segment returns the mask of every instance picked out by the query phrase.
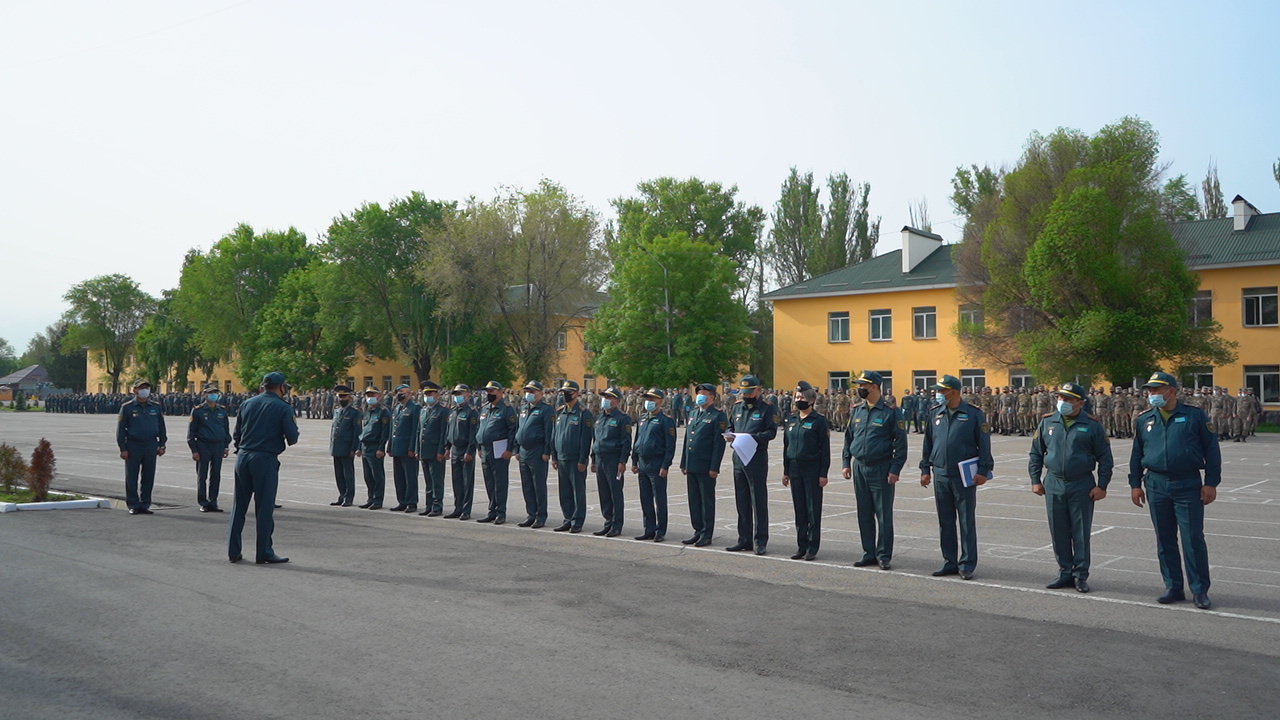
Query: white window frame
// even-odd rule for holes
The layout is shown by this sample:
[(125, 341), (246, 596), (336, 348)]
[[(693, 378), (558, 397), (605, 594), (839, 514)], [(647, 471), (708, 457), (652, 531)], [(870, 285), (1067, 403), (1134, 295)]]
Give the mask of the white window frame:
[(559, 352), (567, 352), (567, 333), (564, 329), (557, 331), (556, 340), (556, 350)]
[(912, 374), (912, 383), (913, 391), (923, 390), (929, 391), (931, 386), (936, 384), (938, 376), (936, 370), (915, 370)]
[(1213, 317), (1213, 294), (1211, 290), (1200, 290), (1189, 302), (1190, 306), (1189, 311), (1189, 325), (1192, 327), (1198, 327), (1212, 321)]
[[(937, 339), (937, 306), (922, 306), (913, 308), (912, 336), (916, 340), (933, 340)], [(923, 334), (930, 331), (929, 324), (930, 316), (932, 319), (932, 334)], [(925, 326), (922, 333), (919, 327), (922, 320)]]
[(960, 372), (960, 377), (962, 388), (974, 391), (987, 386), (986, 375), (985, 369), (962, 369)]
[(849, 389), (851, 378), (850, 372), (846, 371), (830, 371), (828, 374), (828, 387), (831, 391), (844, 390)]
[(892, 341), (892, 309), (876, 309), (869, 312), (869, 340), (873, 342), (887, 342)]
[(1280, 365), (1271, 365), (1267, 366), (1259, 365), (1245, 365), (1244, 370), (1245, 386), (1253, 388), (1255, 395), (1264, 404), (1275, 404), (1280, 403)]
[[(1277, 287), (1265, 287), (1245, 288), (1242, 292), (1242, 319), (1244, 327), (1252, 328), (1261, 327), (1275, 327), (1280, 325), (1280, 294)], [(1271, 322), (1265, 322), (1266, 318), (1262, 315), (1265, 311), (1266, 298), (1272, 298), (1272, 309), (1276, 316)], [(1251, 305), (1256, 306), (1255, 313), (1257, 322), (1250, 324), (1249, 319)]]
[(847, 343), (851, 342), (851, 336), (850, 332), (851, 326), (850, 313), (846, 311), (828, 312), (828, 343)]

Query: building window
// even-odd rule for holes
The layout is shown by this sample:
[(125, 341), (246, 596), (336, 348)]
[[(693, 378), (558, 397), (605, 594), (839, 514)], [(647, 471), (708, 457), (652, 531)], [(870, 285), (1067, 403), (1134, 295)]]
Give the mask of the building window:
[(969, 334), (980, 333), (983, 328), (984, 318), (981, 305), (975, 304), (965, 304), (960, 307), (960, 329), (962, 333)]
[(986, 386), (986, 377), (984, 369), (962, 369), (960, 372), (960, 377), (962, 388), (971, 391), (976, 391)]
[(1260, 398), (1261, 402), (1269, 404), (1280, 403), (1280, 365), (1258, 366), (1245, 365), (1244, 369), (1245, 373), (1245, 386), (1253, 389), (1255, 397)]
[(881, 391), (884, 395), (892, 395), (893, 383), (892, 376), (892, 372), (887, 370), (876, 371), (882, 376)]
[(1010, 371), (1010, 386), (1014, 388), (1029, 388), (1035, 386), (1035, 378), (1025, 369), (1014, 369)]
[(374, 387), (374, 380), (373, 376), (364, 376), (364, 387), (356, 389), (358, 393), (362, 393), (369, 388)]
[(850, 383), (850, 373), (847, 371), (828, 372), (829, 380), (829, 389), (833, 391), (842, 390), (848, 390)]
[(914, 339), (936, 339), (936, 317), (937, 319), (936, 307), (931, 306), (929, 307), (918, 307), (913, 309), (913, 335)]
[(98, 383), (97, 388), (97, 392), (98, 394), (102, 394), (104, 389), (104, 385), (102, 383)]
[(1204, 290), (1196, 293), (1195, 297), (1190, 300), (1189, 323), (1190, 327), (1199, 327), (1207, 324), (1212, 321), (1212, 291)]
[(232, 393), (232, 380), (226, 380), (224, 385), (226, 393)]
[(559, 352), (565, 352), (567, 349), (567, 333), (563, 330), (559, 330), (556, 335), (556, 350)]
[(888, 341), (892, 340), (891, 318), (892, 314), (891, 310), (883, 309), (870, 311), (870, 341)]
[(188, 381), (188, 388), (187, 393), (196, 393), (196, 383), (193, 381)]
[(585, 374), (582, 386), (582, 391), (594, 391), (596, 386), (594, 374)]
[(407, 385), (411, 386), (410, 376), (406, 375), (402, 375), (400, 378), (400, 385)]
[(1206, 387), (1212, 389), (1214, 386), (1212, 368), (1207, 366), (1196, 366), (1182, 369), (1180, 373), (1180, 379), (1184, 386), (1191, 388), (1197, 389), (1201, 387)]
[(1245, 288), (1243, 292), (1244, 308), (1244, 325), (1247, 327), (1280, 326), (1280, 309), (1277, 302), (1277, 287)]
[(936, 370), (917, 370), (913, 372), (913, 388), (917, 391), (922, 390), (929, 391), (931, 386), (937, 382), (937, 375)]
[(848, 312), (833, 312), (828, 314), (829, 320), (829, 343), (846, 343), (850, 341), (850, 318)]
[(391, 392), (392, 388), (392, 376), (382, 376), (383, 393), (387, 393)]
[(359, 388), (355, 388), (355, 381), (354, 377), (348, 376), (346, 379), (346, 386), (354, 390), (359, 391)]

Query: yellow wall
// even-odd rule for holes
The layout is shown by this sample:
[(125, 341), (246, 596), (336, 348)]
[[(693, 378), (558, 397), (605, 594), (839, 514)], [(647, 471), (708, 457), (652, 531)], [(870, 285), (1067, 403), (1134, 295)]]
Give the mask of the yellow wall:
[[(827, 388), (829, 371), (890, 370), (893, 375), (893, 392), (900, 396), (917, 370), (936, 370), (938, 374), (961, 375), (961, 369), (985, 369), (987, 386), (998, 387), (1010, 384), (1009, 369), (985, 367), (965, 357), (952, 331), (958, 320), (959, 306), (953, 289), (941, 289), (795, 299), (774, 300), (775, 386), (782, 388), (794, 387), (798, 380), (805, 380), (819, 388)], [(1223, 325), (1222, 337), (1239, 343), (1237, 363), (1214, 369), (1214, 383), (1229, 388), (1232, 393), (1244, 385), (1244, 365), (1280, 365), (1280, 327), (1243, 328), (1242, 288), (1280, 285), (1280, 267), (1271, 266), (1207, 270), (1201, 272), (1201, 289), (1213, 291), (1213, 316)], [(937, 306), (937, 340), (916, 340), (912, 338), (912, 318), (914, 306)], [(890, 309), (893, 314), (893, 340), (885, 342), (870, 340), (869, 316), (872, 309)], [(850, 313), (850, 343), (831, 343), (828, 339), (828, 313), (845, 311)], [(1280, 407), (1269, 403), (1268, 409)]]

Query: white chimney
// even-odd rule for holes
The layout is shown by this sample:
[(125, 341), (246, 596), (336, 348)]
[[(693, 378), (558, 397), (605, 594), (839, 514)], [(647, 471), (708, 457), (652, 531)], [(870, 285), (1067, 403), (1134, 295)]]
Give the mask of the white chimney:
[(902, 229), (902, 266), (904, 274), (912, 271), (926, 258), (943, 245), (944, 240), (941, 236), (915, 229), (905, 225)]
[(1261, 214), (1259, 210), (1241, 196), (1237, 194), (1232, 202), (1234, 213), (1234, 231), (1242, 231), (1246, 229), (1251, 218), (1255, 215)]

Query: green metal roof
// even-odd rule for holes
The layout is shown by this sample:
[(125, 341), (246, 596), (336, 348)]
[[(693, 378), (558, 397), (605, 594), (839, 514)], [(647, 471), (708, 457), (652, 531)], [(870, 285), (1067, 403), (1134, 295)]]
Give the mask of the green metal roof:
[(1193, 269), (1205, 269), (1215, 267), (1239, 265), (1266, 265), (1280, 263), (1280, 213), (1268, 213), (1253, 216), (1243, 231), (1235, 231), (1233, 217), (1177, 223), (1170, 227), (1174, 237), (1184, 249), (1188, 266)]
[[(891, 251), (867, 261), (842, 268), (808, 280), (773, 291), (763, 296), (765, 300), (781, 300), (817, 296), (831, 296), (952, 286), (956, 283), (951, 251), (953, 246), (944, 245), (925, 259), (910, 273), (902, 273), (901, 250)], [(1194, 270), (1236, 266), (1280, 264), (1280, 212), (1254, 215), (1245, 230), (1236, 232), (1233, 217), (1177, 223), (1171, 226), (1172, 237), (1185, 249), (1187, 265)]]
[(769, 293), (762, 297), (766, 300), (788, 299), (820, 295), (841, 295), (955, 286), (955, 267), (951, 256), (952, 246), (943, 245), (923, 260), (909, 273), (902, 273), (902, 250), (895, 250), (863, 262), (851, 265)]

